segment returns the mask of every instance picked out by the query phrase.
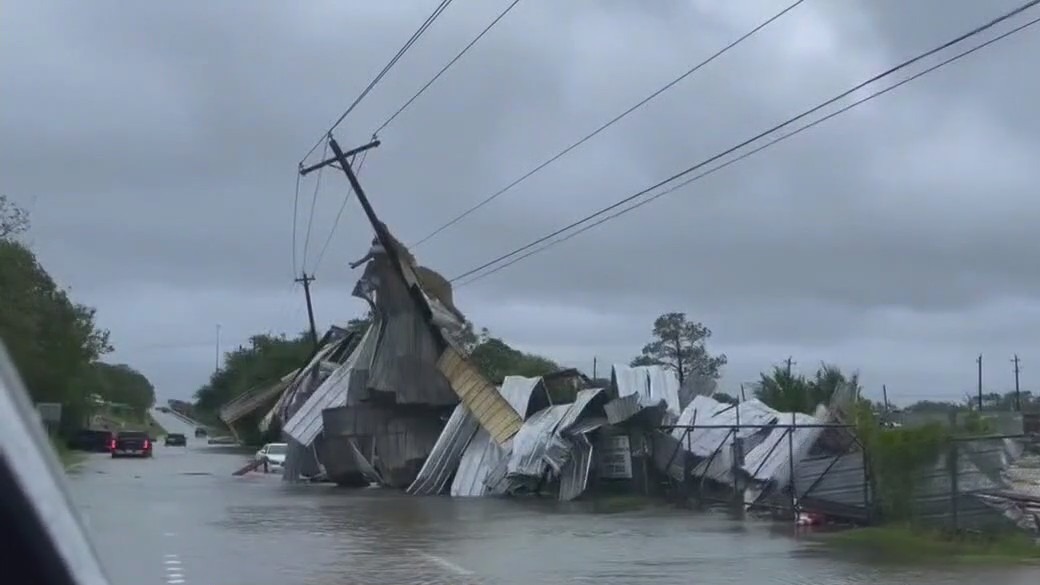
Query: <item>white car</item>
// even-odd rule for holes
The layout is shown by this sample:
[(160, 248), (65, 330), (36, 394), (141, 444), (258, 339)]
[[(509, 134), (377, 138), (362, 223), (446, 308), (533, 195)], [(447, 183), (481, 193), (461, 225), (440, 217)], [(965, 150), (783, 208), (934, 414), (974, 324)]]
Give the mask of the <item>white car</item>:
[(268, 471), (280, 470), (284, 467), (288, 446), (286, 443), (267, 443), (255, 455), (256, 461), (261, 462), (267, 461), (268, 467)]

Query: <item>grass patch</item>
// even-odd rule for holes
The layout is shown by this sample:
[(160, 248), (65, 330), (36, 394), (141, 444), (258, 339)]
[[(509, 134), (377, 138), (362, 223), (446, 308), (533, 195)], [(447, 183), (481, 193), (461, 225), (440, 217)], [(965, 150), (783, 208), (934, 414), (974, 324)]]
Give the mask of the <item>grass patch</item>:
[(71, 467), (85, 460), (87, 454), (69, 449), (61, 439), (53, 436), (50, 441), (53, 449), (62, 465), (67, 470)]
[(902, 562), (958, 562), (973, 563), (1031, 561), (1040, 561), (1040, 547), (1032, 538), (1020, 533), (976, 534), (953, 533), (936, 530), (919, 529), (903, 526), (880, 526), (839, 531), (822, 537), (822, 543), (827, 546), (852, 552), (866, 554), (888, 560)]

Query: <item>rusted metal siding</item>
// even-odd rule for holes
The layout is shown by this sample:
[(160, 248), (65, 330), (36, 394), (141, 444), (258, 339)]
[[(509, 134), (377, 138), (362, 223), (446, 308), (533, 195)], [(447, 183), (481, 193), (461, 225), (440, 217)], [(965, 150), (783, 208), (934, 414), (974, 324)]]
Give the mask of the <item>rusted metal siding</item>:
[(469, 360), (453, 347), (449, 347), (438, 360), (438, 368), (448, 380), (457, 396), (497, 444), (502, 445), (518, 432), (522, 424), (521, 418), (504, 397), (483, 376)]

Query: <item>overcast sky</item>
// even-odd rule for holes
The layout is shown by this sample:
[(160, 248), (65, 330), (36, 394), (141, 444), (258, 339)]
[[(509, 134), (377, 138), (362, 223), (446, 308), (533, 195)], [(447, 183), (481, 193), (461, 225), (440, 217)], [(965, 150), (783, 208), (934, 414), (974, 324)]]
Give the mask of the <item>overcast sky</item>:
[[(681, 310), (715, 331), (709, 346), (730, 356), (721, 387), (731, 391), (789, 356), (808, 374), (823, 360), (861, 371), (869, 396), (879, 396), (883, 382), (895, 400), (958, 399), (975, 387), (975, 355), (984, 353), (986, 389), (1011, 389), (1011, 355), (1019, 352), (1026, 389), (1040, 385), (1040, 253), (1038, 249), (1040, 153), (1040, 82), (1035, 74), (1040, 35), (1029, 30), (637, 210), (455, 292), (457, 305), (475, 322), (516, 346), (579, 367), (629, 360), (647, 340), (656, 314)], [(292, 281), (292, 212), (296, 163), (432, 10), (436, 0), (265, 2), (138, 2), (29, 0), (5, 3), (0, 14), (0, 190), (32, 211), (33, 227), (27, 238), (50, 273), (80, 301), (94, 306), (117, 351), (107, 359), (129, 363), (151, 378), (161, 397), (189, 397), (214, 368), (216, 323), (221, 323), (224, 349), (260, 331), (300, 331), (307, 325), (303, 293)], [(486, 197), (789, 4), (791, 0), (523, 0), (499, 25), (382, 133), (360, 174), (377, 212), (407, 244)], [(1018, 4), (1020, 0), (810, 0), (651, 103), (413, 252), (422, 263), (450, 278), (691, 165)], [(361, 143), (510, 1), (457, 0), (335, 133), (345, 148)], [(319, 266), (316, 261), (349, 184), (331, 171), (322, 178), (306, 260), (320, 327), (358, 315), (364, 304), (348, 295), (358, 274), (345, 265), (365, 252), (372, 233), (352, 198)], [(302, 255), (315, 175), (302, 181), (297, 253)]]

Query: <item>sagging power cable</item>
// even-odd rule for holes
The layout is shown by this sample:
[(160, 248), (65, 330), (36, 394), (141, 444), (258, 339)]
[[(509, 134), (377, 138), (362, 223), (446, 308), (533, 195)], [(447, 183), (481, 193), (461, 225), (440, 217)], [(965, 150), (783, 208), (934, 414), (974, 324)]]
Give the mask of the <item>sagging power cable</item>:
[(440, 226), (410, 246), (414, 248), (423, 244), (499, 197), (593, 138), (605, 130), (650, 102), (699, 70), (754, 35), (804, 2), (806, 0), (797, 0), (724, 47), (656, 90), (646, 97), (591, 132), (539, 164), (505, 186)]
[(301, 167), (309, 156), (315, 152), (328, 137), (372, 90), (395, 65), (450, 4), (454, 0), (441, 0), (434, 10), (391, 59), (369, 84), (337, 119), (331, 126), (317, 141), (310, 149), (300, 162)]
[(658, 194), (621, 210), (560, 239), (522, 255), (508, 262), (502, 262), (530, 250), (538, 245), (608, 213), (653, 191), (721, 159), (838, 101), (867, 86), (906, 68), (924, 59), (973, 37), (1037, 5), (1040, 0), (1032, 0), (1017, 8), (945, 43), (907, 60), (792, 118), (672, 176), (564, 227), (451, 279), (452, 284), (491, 267), (495, 267), (457, 286), (464, 286), (501, 270), (521, 260), (544, 250), (659, 198), (705, 176), (750, 156), (775, 144), (800, 133), (851, 109), (1004, 39), (1040, 22), (1040, 17), (1031, 20), (976, 46), (971, 47), (912, 76), (854, 102), (830, 114), (764, 144), (729, 161), (693, 177)]
[(412, 96), (373, 132), (373, 135), (380, 133), (388, 126), (431, 86), (468, 51), (478, 42), (500, 21), (518, 4), (520, 0), (514, 0), (495, 18), (451, 60), (445, 65)]

